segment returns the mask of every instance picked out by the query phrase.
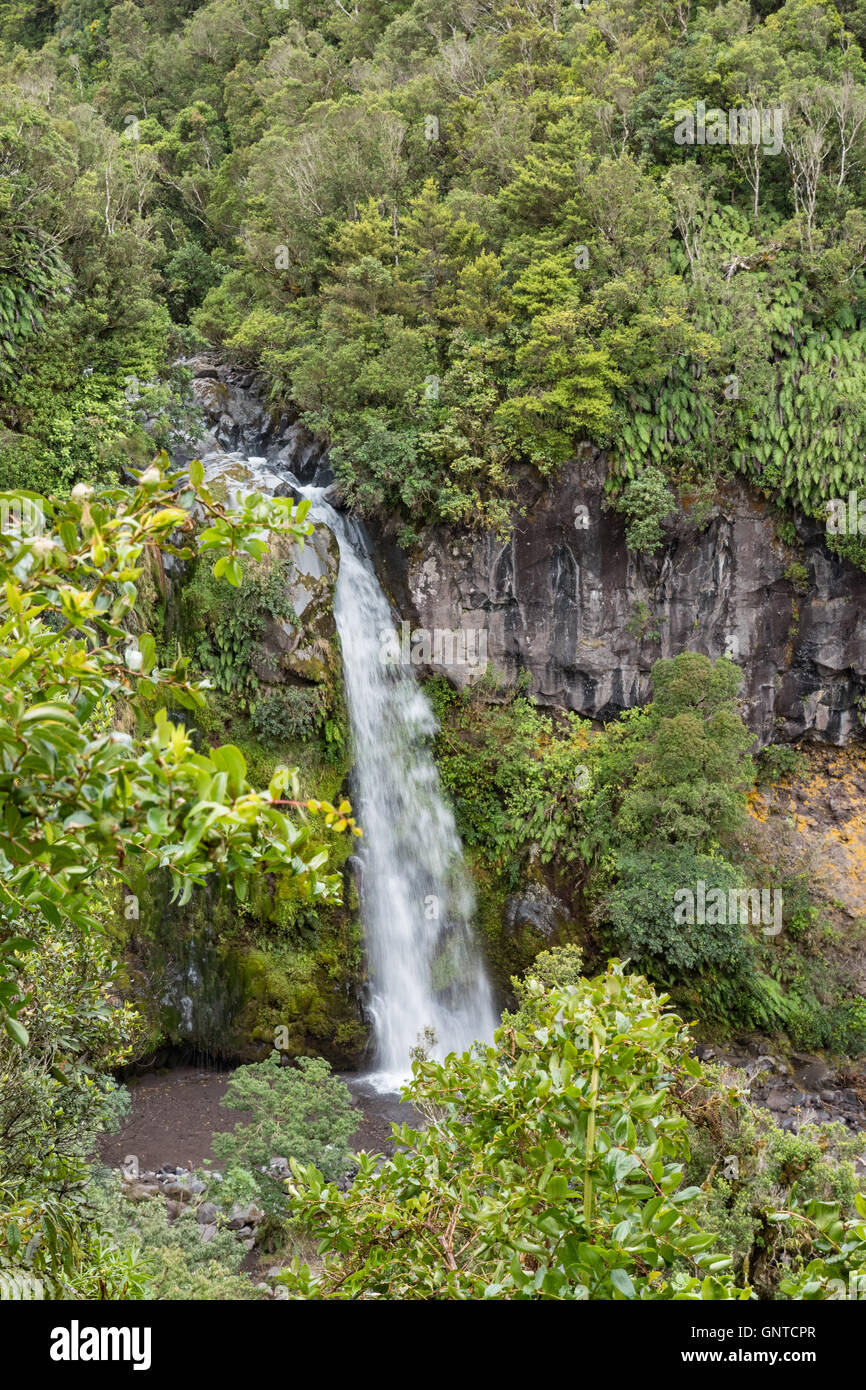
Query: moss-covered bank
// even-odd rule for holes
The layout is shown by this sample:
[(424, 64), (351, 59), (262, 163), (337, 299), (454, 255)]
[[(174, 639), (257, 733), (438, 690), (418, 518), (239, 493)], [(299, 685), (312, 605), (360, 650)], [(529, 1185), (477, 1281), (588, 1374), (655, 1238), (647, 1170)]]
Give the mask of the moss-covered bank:
[[(344, 874), (343, 906), (311, 906), (272, 876), (260, 879), (242, 904), (213, 880), (181, 907), (172, 903), (167, 873), (142, 878), (117, 910), (115, 931), (129, 989), (148, 1019), (148, 1048), (183, 1048), (217, 1058), (251, 1060), (265, 1057), (276, 1044), (291, 1055), (324, 1055), (340, 1068), (359, 1066), (368, 1040), (363, 1008), (364, 962), (348, 839), (329, 837), (330, 871)], [(345, 792), (349, 769), (333, 599), (338, 563), (335, 541), (320, 527), (302, 549), (277, 537), (265, 562), (247, 566), (240, 592), (215, 579), (206, 566), (191, 566), (170, 575), (153, 573), (145, 622), (157, 633), (161, 650), (178, 647), (211, 682), (207, 705), (193, 716), (180, 714), (203, 746), (231, 742), (242, 750), (254, 785), (266, 786), (278, 764), (297, 768), (301, 796), (338, 800)]]

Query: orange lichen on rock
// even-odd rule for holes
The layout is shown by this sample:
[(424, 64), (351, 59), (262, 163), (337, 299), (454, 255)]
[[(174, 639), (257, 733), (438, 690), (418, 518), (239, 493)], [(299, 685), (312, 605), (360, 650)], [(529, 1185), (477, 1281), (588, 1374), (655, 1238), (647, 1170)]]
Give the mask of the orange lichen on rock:
[(809, 862), (815, 890), (853, 919), (866, 918), (866, 748), (859, 744), (842, 749), (807, 744), (800, 748), (810, 764), (805, 774), (753, 792), (749, 799), (749, 814), (756, 823), (764, 824), (772, 817), (781, 817), (789, 836), (791, 850)]

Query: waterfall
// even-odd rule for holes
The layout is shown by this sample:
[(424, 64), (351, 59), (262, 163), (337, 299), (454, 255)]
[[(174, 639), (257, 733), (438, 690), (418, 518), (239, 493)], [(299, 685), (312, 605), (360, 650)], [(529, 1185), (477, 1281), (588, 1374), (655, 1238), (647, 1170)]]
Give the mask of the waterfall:
[(442, 791), (429, 743), (437, 728), (433, 711), (410, 666), (387, 661), (383, 634), (394, 631), (394, 615), (377, 579), (363, 527), (328, 503), (329, 487), (305, 486), (280, 462), (278, 473), (266, 458), (219, 454), (206, 457), (206, 477), (223, 477), (231, 500), (254, 486), (265, 494), (287, 484), (295, 495), (311, 500), (307, 519), (327, 526), (335, 534), (341, 556), (333, 611), (340, 639), (354, 758), (353, 815), (364, 830), (358, 854), (361, 865), (360, 897), (369, 975), (369, 1007), (374, 1026), (375, 1072), (366, 1080), (379, 1091), (395, 1091), (410, 1075), (410, 1052), (420, 1043), (436, 1058), (469, 1048), (474, 1041), (490, 1041), (498, 1021), (488, 980), (471, 928), (474, 897), (452, 811)]
[(341, 554), (335, 601), (335, 618), (342, 648), (345, 687), (354, 751), (356, 793), (353, 813), (364, 830), (360, 898), (370, 975), (370, 1009), (374, 1023), (376, 1082), (381, 1089), (393, 1089), (408, 1076), (411, 1051), (430, 1029), (436, 1038), (428, 1050), (437, 1057), (468, 1048), (476, 1040), (490, 1040), (497, 1022), (491, 991), (471, 927), (474, 898), (452, 812), (444, 796), (428, 742), (437, 730), (434, 714), (409, 665), (386, 661), (383, 635), (395, 626), (391, 609), (377, 579), (360, 529), (326, 502), (324, 488), (297, 487), (312, 502), (309, 519), (326, 524), (335, 534)]

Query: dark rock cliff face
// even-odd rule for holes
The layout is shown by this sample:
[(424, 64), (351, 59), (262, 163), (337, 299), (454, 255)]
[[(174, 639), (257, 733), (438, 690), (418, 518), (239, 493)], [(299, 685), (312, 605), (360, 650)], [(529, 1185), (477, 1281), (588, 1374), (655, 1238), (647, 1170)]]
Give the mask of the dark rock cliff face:
[(179, 461), (187, 461), (192, 457), (211, 459), (229, 454), (265, 458), (274, 465), (287, 467), (301, 483), (309, 483), (322, 472), (323, 446), (288, 412), (271, 410), (266, 401), (266, 382), (255, 372), (203, 357), (182, 360), (193, 371), (192, 394), (200, 409), (205, 431), (203, 437), (176, 452)]
[[(509, 540), (459, 535), (432, 527), (409, 557), (389, 542), (388, 527), (380, 535), (381, 569), (398, 607), (422, 629), (486, 629), (487, 663), (511, 678), (526, 669), (538, 701), (602, 720), (649, 698), (649, 672), (656, 659), (692, 649), (714, 658), (727, 654), (743, 669), (745, 715), (760, 742), (806, 737), (839, 744), (865, 736), (857, 703), (866, 697), (866, 573), (832, 556), (817, 525), (801, 523), (799, 547), (783, 546), (762, 501), (735, 484), (699, 524), (685, 512), (668, 523), (665, 547), (652, 557), (628, 552), (621, 517), (603, 506), (604, 459), (592, 454), (547, 483), (527, 479), (521, 486), (521, 498), (531, 497)], [(435, 665), (429, 666), (462, 685), (478, 672), (470, 664)], [(798, 586), (786, 573), (794, 561), (806, 567), (809, 577)]]
[[(508, 541), (431, 528), (410, 556), (391, 543), (393, 526), (378, 529), (376, 550), (380, 575), (402, 616), (427, 631), (479, 630), (486, 634), (487, 662), (511, 679), (526, 669), (538, 701), (604, 720), (648, 699), (653, 661), (691, 649), (715, 658), (727, 653), (743, 669), (745, 714), (760, 743), (806, 737), (838, 745), (864, 738), (861, 701), (866, 701), (866, 573), (832, 556), (817, 523), (800, 521), (798, 547), (781, 544), (765, 504), (744, 486), (733, 485), (700, 523), (686, 511), (667, 523), (666, 544), (654, 557), (628, 552), (622, 518), (604, 507), (605, 458), (592, 450), (546, 483), (530, 472), (520, 480), (519, 495), (525, 507)], [(259, 378), (230, 366), (196, 359), (194, 387), (210, 432), (198, 449), (206, 459), (227, 449), (266, 456), (277, 469), (284, 464), (302, 481), (325, 481), (323, 448), (286, 415), (273, 416), (265, 406)], [(450, 643), (433, 646), (430, 666), (461, 685), (478, 674), (478, 664), (436, 664), (439, 653), (447, 661)], [(799, 585), (789, 574), (793, 562), (805, 567), (807, 576)]]

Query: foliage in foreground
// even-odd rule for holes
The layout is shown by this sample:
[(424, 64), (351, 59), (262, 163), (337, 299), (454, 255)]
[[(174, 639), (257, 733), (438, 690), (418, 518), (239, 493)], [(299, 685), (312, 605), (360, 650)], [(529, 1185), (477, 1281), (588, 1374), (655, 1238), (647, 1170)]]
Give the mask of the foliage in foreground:
[(306, 810), (325, 810), (324, 823), (337, 831), (353, 828), (348, 807), (291, 801), (292, 771), (279, 768), (265, 791), (251, 786), (242, 752), (230, 744), (198, 754), (184, 726), (169, 721), (164, 705), (195, 709), (203, 702), (202, 685), (190, 684), (185, 657), (160, 668), (153, 636), (128, 630), (147, 551), (189, 558), (195, 551), (184, 540), (215, 561), (214, 574), (237, 586), (242, 576), (240, 557), (262, 558), (269, 530), (284, 530), (300, 541), (309, 529), (290, 501), (249, 496), (236, 514), (226, 511), (204, 487), (201, 464), (192, 464), (189, 481), (164, 478), (158, 466), (144, 472), (133, 490), (77, 486), (63, 503), (29, 495), (28, 524), (0, 531), (0, 1018), (5, 1025), (0, 1050), (0, 1116), (6, 1138), (0, 1150), (0, 1267), (40, 1278), (61, 1297), (135, 1297), (142, 1288), (134, 1253), (122, 1251), (81, 1215), (86, 1145), (109, 1118), (111, 1087), (104, 1074), (125, 1057), (134, 1021), (109, 998), (111, 968), (95, 946), (102, 926), (99, 906), (130, 886), (133, 874), (167, 867), (180, 900), (212, 873), (244, 900), (253, 873), (272, 872), (304, 900), (339, 901), (340, 877), (322, 872), (329, 856), (325, 835), (314, 836)]
[[(677, 1093), (684, 1113), (688, 1117), (691, 1158), (687, 1178), (702, 1188), (694, 1211), (701, 1224), (714, 1231), (720, 1248), (731, 1255), (738, 1282), (749, 1283), (760, 1299), (814, 1297), (813, 1282), (822, 1298), (839, 1296), (833, 1278), (856, 1276), (863, 1262), (862, 1235), (856, 1233), (861, 1206), (853, 1161), (862, 1147), (862, 1137), (839, 1123), (801, 1126), (797, 1133), (782, 1128), (768, 1110), (749, 1105), (742, 1078), (710, 1064), (701, 1079), (685, 1078)], [(843, 1237), (834, 1250), (829, 1240), (835, 1234)]]
[(117, 1242), (95, 1221), (83, 1219), (82, 1197), (88, 1189), (89, 1156), (101, 1131), (115, 1128), (128, 1106), (128, 1093), (114, 1081), (111, 1071), (129, 1060), (139, 1021), (132, 1007), (120, 1003), (112, 992), (117, 969), (100, 932), (84, 935), (69, 922), (53, 927), (34, 918), (28, 927), (36, 946), (22, 957), (20, 985), (28, 1000), (29, 1043), (24, 1048), (0, 1029), (0, 1277), (40, 1279), (46, 1299), (124, 1299), (142, 1297), (146, 1274), (125, 1231)]
[(688, 1151), (685, 1122), (670, 1093), (676, 1074), (701, 1071), (688, 1052), (688, 1034), (647, 983), (614, 961), (602, 977), (546, 994), (538, 981), (527, 986), (537, 1005), (528, 1030), (500, 1029), (496, 1045), (439, 1062), (417, 1061), (407, 1095), (426, 1120), (426, 1128), (399, 1130), (402, 1151), (381, 1167), (366, 1154), (352, 1188), (345, 1195), (326, 1185), (319, 1171), (294, 1164), (294, 1209), (320, 1237), (327, 1256), (320, 1275), (296, 1263), (284, 1280), (296, 1297), (354, 1299), (744, 1299), (751, 1293), (734, 1285), (729, 1258), (711, 1250), (715, 1240), (688, 1214), (701, 1189), (682, 1186)]
[[(195, 1204), (184, 1203), (174, 1220), (169, 1219), (165, 1203), (160, 1196), (134, 1202), (124, 1195), (118, 1173), (101, 1169), (88, 1188), (85, 1209), (93, 1224), (121, 1248), (131, 1242), (141, 1291), (144, 1299), (164, 1301), (242, 1301), (261, 1297), (241, 1268), (246, 1251), (232, 1231), (222, 1227), (207, 1244), (201, 1240), (202, 1225), (197, 1220)], [(207, 1190), (203, 1198), (212, 1202), (218, 1199), (221, 1184), (214, 1183), (214, 1191)]]
[[(838, 1299), (849, 1281), (866, 1275), (866, 1200), (854, 1191), (851, 1163), (822, 1161), (823, 1138), (788, 1136), (747, 1106), (736, 1152), (751, 1153), (759, 1169), (762, 1143), (774, 1162), (756, 1198), (764, 1201), (759, 1222), (744, 1196), (730, 1225), (730, 1183), (716, 1180), (717, 1154), (708, 1168), (707, 1115), (742, 1101), (689, 1055), (689, 1033), (647, 983), (615, 961), (595, 980), (579, 979), (575, 952), (544, 953), (541, 972), (545, 980), (574, 981), (546, 990), (539, 978), (523, 982), (519, 1010), (496, 1035), (496, 1045), (437, 1062), (418, 1060), (406, 1094), (425, 1120), (425, 1127), (394, 1129), (402, 1148), (387, 1164), (362, 1155), (359, 1176), (346, 1194), (326, 1185), (317, 1169), (294, 1164), (293, 1211), (320, 1240), (324, 1263), (319, 1274), (296, 1261), (282, 1279), (296, 1298), (334, 1299), (746, 1300), (755, 1297), (740, 1251), (760, 1245), (762, 1230), (778, 1232), (772, 1275), (761, 1269), (762, 1297)], [(771, 1199), (786, 1197), (785, 1209), (773, 1210)], [(713, 1142), (730, 1140), (716, 1124)], [(684, 1185), (694, 1173), (703, 1185)], [(691, 1142), (701, 1150), (693, 1163)]]
[[(171, 543), (173, 532), (194, 536), (196, 548), (215, 559), (214, 574), (238, 586), (242, 577), (240, 555), (262, 558), (268, 529), (284, 529), (300, 541), (310, 528), (303, 522), (305, 505), (251, 494), (238, 514), (228, 513), (204, 488), (201, 464), (192, 464), (189, 484), (164, 480), (158, 466), (146, 471), (133, 491), (78, 486), (65, 504), (28, 495), (31, 517), (44, 517), (45, 524), (0, 532), (0, 806), (3, 822), (0, 850), (0, 1012), (13, 1039), (26, 1043), (26, 1029), (17, 1017), (25, 1001), (15, 985), (16, 957), (30, 946), (21, 929), (22, 913), (42, 913), (52, 925), (66, 919), (85, 931), (94, 928), (89, 891), (101, 873), (116, 885), (128, 881), (130, 869), (168, 868), (181, 902), (213, 870), (244, 900), (252, 872), (272, 871), (293, 879), (310, 898), (339, 899), (339, 879), (321, 874), (328, 852), (284, 811), (291, 771), (280, 769), (265, 792), (250, 786), (242, 752), (230, 744), (199, 755), (184, 727), (170, 723), (163, 703), (194, 709), (203, 702), (202, 684), (189, 684), (186, 657), (160, 669), (152, 635), (132, 636), (125, 625), (134, 606), (147, 547), (189, 559), (194, 549)], [(118, 727), (120, 710), (138, 718), (137, 735)], [(342, 831), (352, 823), (326, 808), (326, 821)], [(202, 509), (207, 525), (195, 530), (194, 509)]]

